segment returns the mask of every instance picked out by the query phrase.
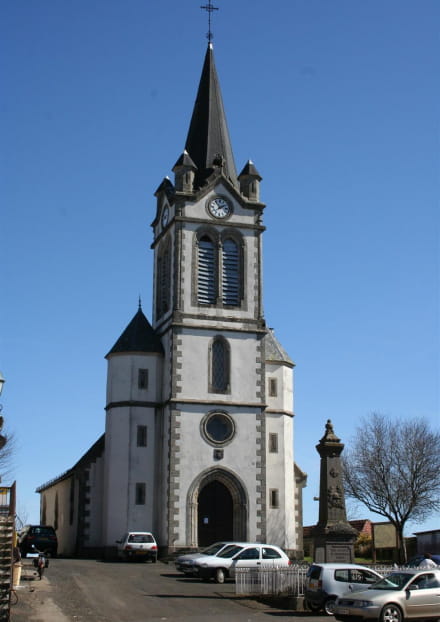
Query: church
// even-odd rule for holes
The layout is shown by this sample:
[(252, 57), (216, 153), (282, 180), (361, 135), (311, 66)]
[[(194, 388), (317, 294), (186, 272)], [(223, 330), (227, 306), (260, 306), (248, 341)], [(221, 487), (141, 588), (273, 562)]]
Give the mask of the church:
[(153, 286), (153, 308), (151, 324), (140, 307), (108, 353), (105, 432), (71, 469), (38, 488), (41, 522), (56, 527), (60, 555), (113, 555), (116, 540), (126, 531), (152, 531), (163, 554), (202, 547), (219, 540), (266, 542), (280, 546), (293, 557), (302, 558), (302, 491), (307, 477), (294, 462), (293, 363), (265, 322), (263, 310), (262, 250), (264, 203), (260, 202), (260, 174), (252, 161), (248, 161), (237, 175), (211, 40), (209, 40), (185, 146), (172, 169), (173, 180), (166, 176), (155, 192), (156, 208), (152, 214)]

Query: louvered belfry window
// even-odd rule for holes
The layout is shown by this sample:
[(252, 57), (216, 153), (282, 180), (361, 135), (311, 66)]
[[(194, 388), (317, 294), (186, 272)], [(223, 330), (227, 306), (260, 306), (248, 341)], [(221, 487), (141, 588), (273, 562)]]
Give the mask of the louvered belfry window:
[(223, 305), (234, 305), (236, 306), (240, 304), (240, 273), (239, 250), (238, 244), (233, 239), (227, 239), (223, 242), (222, 251), (222, 283)]
[(225, 339), (221, 337), (216, 337), (212, 343), (211, 354), (211, 375), (212, 373), (211, 383), (213, 391), (222, 392), (227, 391), (229, 383), (229, 371), (230, 367), (229, 356), (229, 348)]
[(215, 304), (217, 294), (216, 271), (216, 267), (215, 246), (212, 240), (208, 236), (204, 236), (199, 240), (198, 247), (198, 302), (202, 304)]
[(171, 271), (170, 252), (169, 244), (168, 243), (164, 250), (162, 268), (161, 283), (162, 313), (166, 313), (169, 309), (170, 303), (170, 275)]
[(156, 313), (158, 318), (160, 317), (170, 309), (171, 279), (171, 261), (170, 242), (168, 238), (161, 247), (158, 254), (157, 267), (157, 280), (156, 303)]

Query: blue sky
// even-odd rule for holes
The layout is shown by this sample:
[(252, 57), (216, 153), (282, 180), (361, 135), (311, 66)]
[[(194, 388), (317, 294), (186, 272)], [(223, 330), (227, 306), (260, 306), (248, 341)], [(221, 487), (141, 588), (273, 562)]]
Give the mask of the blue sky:
[[(264, 247), (265, 317), (297, 366), (295, 372), (295, 459), (309, 477), (304, 491), (305, 525), (318, 522), (319, 456), (315, 448), (330, 417), (337, 433), (348, 446), (360, 419), (374, 411), (398, 418), (424, 417), (439, 429), (439, 78), (439, 36), (440, 4), (435, 0), (412, 1), (308, 0), (218, 0), (213, 18), (214, 50), (238, 170), (251, 158), (262, 176), (262, 200), (266, 203)], [(0, 369), (7, 381), (1, 398), (7, 426), (17, 439), (13, 478), (17, 480), (19, 514), (28, 522), (38, 522), (39, 497), (34, 489), (71, 467), (104, 431), (106, 355), (136, 311), (140, 294), (145, 312), (151, 320), (152, 238), (150, 225), (155, 214), (154, 192), (183, 150), (206, 48), (207, 16), (195, 0), (4, 0), (0, 30), (3, 93), (1, 123), (2, 284)], [(440, 527), (438, 516), (421, 525), (411, 525), (407, 532)], [(360, 508), (349, 517), (383, 519)]]

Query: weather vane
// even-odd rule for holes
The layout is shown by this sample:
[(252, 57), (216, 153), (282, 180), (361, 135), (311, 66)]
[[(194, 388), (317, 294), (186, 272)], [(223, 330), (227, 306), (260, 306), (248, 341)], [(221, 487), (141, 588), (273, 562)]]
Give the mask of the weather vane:
[(208, 4), (200, 6), (200, 8), (206, 10), (208, 13), (208, 32), (206, 36), (210, 44), (213, 38), (213, 34), (211, 30), (211, 15), (213, 11), (218, 10), (218, 7), (216, 7), (212, 4), (211, 0), (208, 0)]

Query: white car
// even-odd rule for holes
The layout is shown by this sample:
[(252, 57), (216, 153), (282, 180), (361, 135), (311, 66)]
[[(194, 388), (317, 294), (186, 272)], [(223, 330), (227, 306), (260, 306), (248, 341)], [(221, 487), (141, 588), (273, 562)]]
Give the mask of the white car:
[(188, 575), (198, 574), (198, 567), (194, 564), (206, 556), (216, 556), (230, 546), (234, 546), (241, 543), (231, 542), (216, 542), (207, 548), (199, 552), (197, 552), (181, 555), (176, 558), (174, 562), (177, 570)]
[(284, 551), (277, 546), (273, 545), (258, 543), (245, 543), (227, 547), (223, 551), (213, 556), (207, 556), (194, 561), (194, 566), (198, 568), (198, 574), (204, 580), (208, 580), (213, 577), (217, 583), (223, 583), (227, 577), (234, 578), (236, 568), (288, 567), (291, 563), (289, 558)]
[(123, 535), (121, 539), (116, 541), (118, 558), (119, 557), (126, 560), (150, 560), (155, 563), (157, 560), (158, 547), (154, 537), (151, 532), (128, 532)]

